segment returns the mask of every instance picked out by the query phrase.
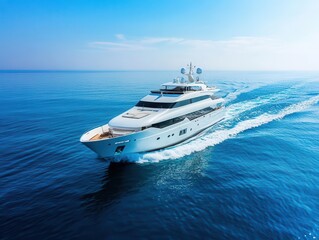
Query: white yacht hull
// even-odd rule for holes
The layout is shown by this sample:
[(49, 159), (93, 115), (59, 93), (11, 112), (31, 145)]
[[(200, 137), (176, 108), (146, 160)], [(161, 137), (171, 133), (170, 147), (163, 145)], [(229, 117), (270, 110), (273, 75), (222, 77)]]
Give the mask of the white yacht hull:
[(156, 128), (152, 127), (141, 131), (117, 137), (107, 138), (92, 140), (92, 137), (97, 134), (101, 133), (103, 128), (108, 127), (107, 125), (96, 128), (82, 135), (80, 141), (89, 148), (98, 154), (98, 156), (103, 158), (120, 156), (151, 151), (164, 148), (181, 142), (197, 134), (207, 128), (221, 121), (224, 117), (225, 111), (225, 106), (215, 111), (206, 114), (191, 121), (186, 118), (182, 122), (163, 128)]

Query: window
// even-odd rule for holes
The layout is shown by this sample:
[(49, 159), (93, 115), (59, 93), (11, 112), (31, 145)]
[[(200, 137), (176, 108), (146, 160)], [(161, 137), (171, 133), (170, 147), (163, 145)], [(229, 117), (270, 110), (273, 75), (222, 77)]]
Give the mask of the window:
[(202, 87), (200, 86), (192, 86), (188, 88), (188, 90), (193, 91), (198, 91), (202, 90)]
[(169, 103), (153, 102), (139, 101), (136, 105), (137, 107), (141, 107), (156, 108), (171, 108), (173, 107), (175, 103)]
[(191, 99), (189, 99), (177, 102), (169, 103), (154, 102), (140, 101), (135, 105), (138, 107), (157, 108), (167, 109), (171, 108), (175, 108), (183, 106), (200, 101), (210, 98), (212, 96), (206, 95), (204, 96), (202, 96)]
[(168, 126), (172, 125), (179, 122), (183, 121), (186, 118), (183, 116), (179, 117), (178, 117), (168, 120), (158, 123), (152, 125), (152, 127), (159, 128), (164, 128)]
[(181, 101), (175, 103), (174, 107), (173, 105), (174, 108), (183, 106), (193, 103), (204, 100), (210, 98), (210, 96), (208, 95), (204, 95), (206, 96), (202, 96), (194, 98)]
[(188, 129), (185, 129), (181, 130), (179, 134), (180, 136), (184, 134), (186, 134), (187, 130)]
[(208, 107), (209, 108), (207, 108), (193, 112), (185, 115), (185, 117), (189, 119), (189, 120), (193, 120), (197, 118), (207, 114), (208, 113), (213, 112), (215, 109), (216, 111), (216, 109)]
[(160, 128), (164, 128), (174, 124), (178, 123), (182, 121), (186, 118), (190, 119), (188, 120), (193, 120), (207, 114), (216, 110), (220, 108), (219, 107), (215, 108), (208, 107), (208, 108), (203, 109), (184, 115), (171, 119), (161, 122), (154, 124), (150, 127)]
[(161, 138), (159, 137), (156, 139), (159, 140)]
[(190, 99), (181, 101), (175, 103), (174, 108), (175, 108), (187, 105), (191, 103), (191, 100)]

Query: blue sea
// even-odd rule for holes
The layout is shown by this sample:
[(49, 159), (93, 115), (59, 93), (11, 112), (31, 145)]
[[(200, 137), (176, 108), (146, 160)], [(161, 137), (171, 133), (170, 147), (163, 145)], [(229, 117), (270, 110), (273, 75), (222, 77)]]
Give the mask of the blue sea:
[(150, 90), (158, 89), (161, 83), (170, 81), (179, 74), (173, 71), (108, 71), (104, 72), (44, 71), (1, 71), (0, 79), (0, 239), (204, 239), (319, 239), (319, 72), (232, 72), (204, 71), (203, 76), (205, 81), (220, 88), (219, 95), (226, 99), (227, 113), (225, 120), (218, 125), (183, 143), (167, 149), (132, 156), (112, 162), (98, 158), (95, 154), (79, 142), (80, 136), (86, 131), (106, 123), (113, 117), (131, 107)]

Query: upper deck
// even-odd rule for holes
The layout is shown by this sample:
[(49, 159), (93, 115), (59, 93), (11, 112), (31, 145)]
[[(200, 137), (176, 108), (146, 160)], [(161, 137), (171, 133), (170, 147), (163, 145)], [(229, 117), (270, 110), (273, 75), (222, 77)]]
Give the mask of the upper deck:
[(206, 86), (206, 84), (201, 81), (199, 81), (192, 83), (185, 82), (181, 82), (177, 79), (174, 79), (174, 81), (163, 84), (162, 83), (162, 87), (158, 90), (152, 90), (151, 93), (162, 94), (184, 94), (189, 92), (204, 91), (214, 91), (216, 92), (220, 90), (215, 87), (210, 87)]

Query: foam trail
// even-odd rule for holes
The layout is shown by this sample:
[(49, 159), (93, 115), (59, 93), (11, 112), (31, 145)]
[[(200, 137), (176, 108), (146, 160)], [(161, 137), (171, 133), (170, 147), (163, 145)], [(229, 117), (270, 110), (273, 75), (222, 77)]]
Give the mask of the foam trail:
[(162, 160), (171, 159), (175, 159), (183, 157), (191, 154), (195, 152), (201, 151), (208, 147), (214, 146), (228, 139), (233, 137), (242, 132), (249, 129), (255, 128), (273, 121), (281, 119), (288, 115), (305, 110), (312, 105), (319, 103), (319, 94), (305, 101), (295, 104), (290, 105), (279, 112), (275, 114), (270, 114), (266, 113), (252, 119), (243, 121), (238, 123), (235, 127), (228, 129), (223, 129), (219, 130), (188, 143), (171, 148), (144, 154), (140, 154), (130, 157), (129, 156), (129, 160), (140, 163), (147, 162), (157, 162)]
[(239, 102), (231, 105), (227, 106), (227, 110), (226, 114), (225, 119), (231, 119), (248, 110), (273, 102), (279, 101), (287, 98), (295, 89), (297, 85), (289, 88), (285, 90), (279, 92), (257, 97), (257, 98), (251, 100)]
[(235, 91), (228, 94), (227, 95), (225, 98), (226, 103), (228, 103), (234, 100), (240, 95), (244, 93), (252, 91), (262, 86), (262, 85), (260, 86), (250, 87), (246, 86), (240, 89), (235, 90)]

